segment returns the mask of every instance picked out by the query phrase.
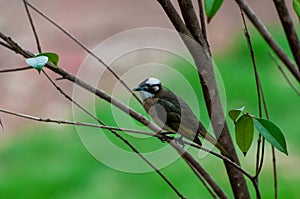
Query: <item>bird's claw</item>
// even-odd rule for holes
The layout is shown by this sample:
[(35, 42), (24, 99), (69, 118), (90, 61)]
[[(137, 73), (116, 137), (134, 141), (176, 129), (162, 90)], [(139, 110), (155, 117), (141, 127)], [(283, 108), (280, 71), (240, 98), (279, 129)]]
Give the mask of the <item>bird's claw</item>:
[(181, 136), (177, 138), (173, 138), (177, 144), (183, 145), (182, 146), (183, 149), (185, 145), (185, 144), (182, 139), (184, 137)]
[(165, 134), (161, 133), (159, 137), (157, 138), (161, 140), (160, 141), (164, 143), (165, 142), (169, 140), (169, 139), (173, 139), (175, 137), (168, 136)]
[(170, 139), (174, 139), (175, 138), (167, 135), (172, 134), (176, 134), (172, 132), (160, 132), (159, 135), (161, 136), (157, 137), (162, 141), (160, 142), (165, 142)]

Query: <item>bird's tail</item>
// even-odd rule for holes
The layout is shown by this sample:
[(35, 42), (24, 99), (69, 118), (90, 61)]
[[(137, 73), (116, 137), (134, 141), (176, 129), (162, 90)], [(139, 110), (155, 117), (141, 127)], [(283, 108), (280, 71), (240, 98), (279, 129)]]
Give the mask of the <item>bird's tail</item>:
[(230, 159), (232, 159), (232, 158), (228, 152), (229, 151), (225, 150), (223, 146), (211, 135), (207, 132), (204, 132), (200, 131), (201, 136), (205, 138), (203, 139), (206, 139), (207, 140), (217, 148), (219, 149), (219, 150), (222, 154)]

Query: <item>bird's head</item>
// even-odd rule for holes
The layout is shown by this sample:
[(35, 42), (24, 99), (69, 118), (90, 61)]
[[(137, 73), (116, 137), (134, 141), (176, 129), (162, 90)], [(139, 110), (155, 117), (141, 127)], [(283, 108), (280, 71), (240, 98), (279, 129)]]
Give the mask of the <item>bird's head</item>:
[(160, 80), (159, 80), (156, 78), (150, 77), (143, 81), (137, 86), (139, 87), (134, 88), (133, 91), (139, 91), (143, 100), (154, 97), (156, 94), (160, 92), (162, 88)]

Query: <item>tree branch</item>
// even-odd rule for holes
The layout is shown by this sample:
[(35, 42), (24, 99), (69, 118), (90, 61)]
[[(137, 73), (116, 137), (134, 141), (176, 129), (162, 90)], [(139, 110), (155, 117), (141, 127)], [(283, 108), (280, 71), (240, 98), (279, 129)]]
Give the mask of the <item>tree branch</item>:
[(24, 5), (28, 19), (29, 19), (30, 25), (32, 29), (35, 39), (38, 52), (40, 53), (42, 52), (41, 45), (39, 41), (38, 35), (34, 25), (33, 20), (29, 11), (28, 7), (27, 3), (28, 5), (28, 1), (27, 0), (23, 0)]
[[(198, 70), (199, 77), (200, 79), (206, 105), (216, 136), (219, 140), (220, 144), (227, 150), (237, 164), (239, 164), (239, 162), (225, 119), (215, 79), (212, 63), (211, 57), (209, 56), (209, 52), (192, 39), (193, 38), (170, 1), (168, 0), (158, 0), (167, 15), (177, 31), (180, 33), (187, 33), (184, 35), (180, 35), (192, 55)], [(236, 198), (250, 198), (245, 179), (243, 175), (234, 167), (230, 164), (224, 161), (225, 166), (228, 174), (233, 192)]]
[(246, 0), (235, 0), (241, 7), (249, 19), (259, 32), (265, 40), (266, 42), (282, 61), (290, 71), (296, 79), (300, 82), (300, 73), (295, 65), (286, 54), (273, 38), (269, 31), (266, 28), (256, 14), (251, 8), (245, 1)]
[[(207, 41), (207, 37), (206, 26), (205, 14), (203, 6), (203, 2), (202, 0), (198, 0), (199, 14), (201, 26), (203, 36), (206, 41)], [(207, 43), (208, 45), (208, 42)], [(209, 46), (208, 47), (209, 49)]]
[(274, 3), (277, 10), (277, 12), (281, 21), (281, 23), (285, 32), (287, 39), (289, 43), (290, 48), (293, 54), (295, 60), (298, 66), (299, 72), (300, 70), (300, 45), (298, 37), (295, 29), (293, 23), (291, 16), (290, 16), (284, 0), (273, 0)]
[(300, 91), (298, 91), (298, 90), (295, 86), (291, 81), (287, 75), (284, 71), (282, 67), (280, 65), (276, 60), (272, 54), (270, 52), (269, 54), (270, 56), (277, 66), (279, 70), (282, 74), (288, 83), (291, 87), (296, 93), (299, 97), (300, 95)]
[(21, 67), (8, 69), (4, 69), (0, 70), (0, 73), (4, 73), (13, 72), (21, 71), (33, 69), (33, 67), (29, 66), (25, 67)]
[(184, 19), (186, 26), (192, 35), (193, 35), (194, 39), (200, 43), (200, 45), (206, 49), (208, 49), (208, 47), (205, 40), (203, 35), (202, 34), (198, 20), (194, 9), (193, 4), (191, 0), (178, 0), (179, 5), (181, 10), (182, 15)]

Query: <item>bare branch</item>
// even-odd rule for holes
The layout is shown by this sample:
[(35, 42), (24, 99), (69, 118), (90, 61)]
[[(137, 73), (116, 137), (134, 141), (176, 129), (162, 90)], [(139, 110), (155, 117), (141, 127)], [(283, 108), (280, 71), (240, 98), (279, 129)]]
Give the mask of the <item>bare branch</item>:
[(28, 3), (27, 0), (23, 0), (24, 5), (26, 12), (28, 18), (30, 23), (31, 27), (32, 28), (36, 43), (38, 52), (40, 53), (42, 52), (41, 47), (39, 40), (38, 35), (35, 28), (33, 21), (33, 20), (29, 11), (27, 4)]
[(254, 178), (245, 170), (238, 164), (231, 160), (227, 157), (221, 154), (219, 154), (204, 147), (197, 145), (196, 144), (184, 141), (183, 140), (184, 144), (185, 144), (189, 145), (195, 148), (197, 148), (201, 150), (205, 151), (227, 162), (233, 166), (247, 177), (251, 180)]
[(33, 69), (33, 67), (29, 66), (25, 67), (20, 67), (16, 68), (6, 69), (0, 70), (0, 73), (4, 73), (13, 72), (22, 71), (26, 70)]
[[(218, 196), (219, 197), (222, 199), (224, 199), (228, 198), (221, 188), (219, 187), (211, 177), (205, 170), (197, 161), (193, 160), (192, 159), (192, 163), (189, 159), (191, 159), (188, 157), (192, 155), (189, 154), (181, 148), (176, 148), (179, 154), (182, 154), (182, 158), (188, 162), (189, 162), (188, 164), (190, 167), (194, 167), (206, 181)], [(192, 168), (193, 172), (195, 170)], [(170, 143), (172, 143), (171, 141)]]
[(205, 180), (199, 172), (188, 162), (188, 163), (190, 167), (193, 171), (194, 173), (199, 179), (202, 183), (203, 185), (206, 189), (207, 191), (208, 189), (209, 194), (215, 199), (217, 199), (218, 198), (212, 189)]
[[(261, 119), (262, 115), (262, 106), (261, 97), (263, 94), (263, 92), (261, 88), (261, 83), (256, 64), (254, 52), (250, 36), (247, 25), (242, 8), (240, 6), (240, 11), (244, 27), (244, 33), (248, 46), (250, 53), (250, 55), (254, 71), (255, 80), (257, 95), (258, 104), (259, 116)], [(261, 170), (263, 164), (264, 154), (264, 139), (259, 133), (259, 136), (257, 142), (256, 164), (256, 181), (255, 186), (258, 185), (258, 178), (257, 178)], [(261, 146), (261, 139), (263, 140), (263, 144)], [(260, 154), (261, 151), (261, 156)]]
[(286, 73), (285, 73), (283, 69), (280, 65), (276, 60), (274, 56), (270, 53), (269, 54), (275, 63), (282, 74), (288, 83), (291, 87), (296, 93), (299, 97), (300, 95), (300, 91), (298, 91), (298, 90), (295, 86), (290, 80)]
[(67, 125), (80, 126), (96, 128), (102, 129), (115, 130), (120, 131), (129, 132), (146, 135), (153, 136), (153, 133), (142, 131), (130, 129), (116, 127), (101, 125), (94, 124), (90, 123), (82, 122), (69, 121), (63, 120), (59, 120), (47, 118), (42, 118), (25, 114), (15, 112), (4, 109), (0, 109), (0, 113), (1, 112), (15, 116), (31, 120), (41, 122), (50, 123), (63, 124)]
[(158, 0), (158, 1), (166, 13), (168, 17), (171, 21), (174, 26), (177, 30), (178, 32), (191, 38), (193, 38), (192, 34), (190, 32), (180, 17), (175, 8), (171, 2), (170, 0)]
[(1, 41), (0, 40), (0, 45), (1, 45), (11, 50), (13, 50), (9, 45)]
[(274, 185), (274, 199), (277, 199), (278, 197), (278, 189), (277, 176), (276, 161), (275, 150), (273, 145), (272, 147), (272, 161), (273, 169)]
[(140, 99), (138, 98), (136, 94), (132, 92), (132, 91), (126, 83), (118, 76), (116, 72), (112, 69), (98, 56), (90, 50), (82, 43), (78, 40), (72, 35), (64, 29), (51, 19), (43, 13), (41, 12), (31, 4), (29, 2), (25, 3), (41, 16), (51, 23), (60, 30), (66, 35), (83, 49), (89, 54), (93, 57), (110, 71), (111, 74), (125, 87), (127, 91), (133, 95), (140, 104), (142, 103)]
[(205, 40), (203, 35), (202, 34), (199, 23), (198, 22), (197, 16), (194, 9), (193, 4), (191, 0), (178, 0), (179, 5), (181, 10), (182, 15), (184, 19), (186, 26), (195, 39), (195, 40), (199, 42), (201, 46), (208, 50), (208, 47)]
[(287, 67), (297, 80), (300, 82), (300, 73), (295, 65), (290, 59), (287, 55), (277, 43), (273, 38), (269, 31), (266, 28), (259, 18), (258, 18), (256, 14), (251, 8), (245, 1), (246, 0), (235, 0), (241, 7), (249, 19), (260, 33), (263, 37), (267, 43), (282, 61)]
[(1, 126), (3, 131), (4, 131), (4, 127), (1, 119), (0, 117), (0, 124)]
[(281, 21), (281, 23), (284, 29), (287, 39), (289, 43), (290, 48), (293, 54), (295, 60), (298, 66), (299, 72), (300, 70), (300, 45), (298, 37), (295, 29), (293, 23), (292, 19), (286, 6), (286, 4), (284, 0), (273, 0), (274, 3), (277, 10), (277, 12)]
[(206, 41), (207, 41), (207, 35), (206, 28), (205, 15), (203, 6), (203, 2), (202, 0), (198, 0), (199, 14), (201, 26), (203, 36)]

